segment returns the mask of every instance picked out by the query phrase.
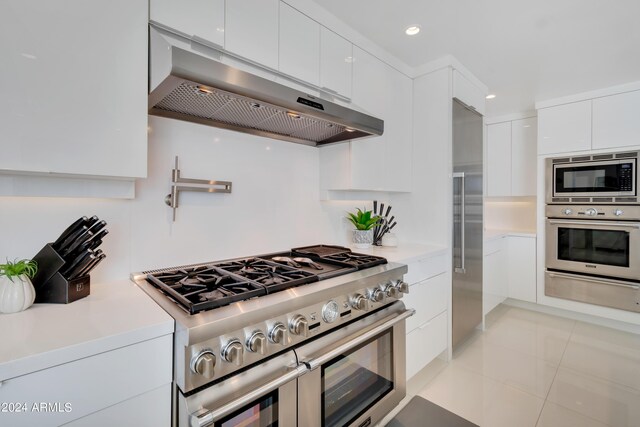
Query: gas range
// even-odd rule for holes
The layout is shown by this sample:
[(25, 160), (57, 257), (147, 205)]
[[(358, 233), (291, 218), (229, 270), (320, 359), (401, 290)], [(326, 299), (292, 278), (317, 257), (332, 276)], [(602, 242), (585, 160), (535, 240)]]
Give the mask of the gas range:
[(340, 326), (400, 299), (409, 287), (401, 280), (408, 267), (400, 264), (389, 263), (384, 258), (351, 252), (347, 247), (317, 245), (279, 253), (132, 273), (132, 279), (176, 320), (174, 369), (176, 384), (184, 394), (225, 377)]

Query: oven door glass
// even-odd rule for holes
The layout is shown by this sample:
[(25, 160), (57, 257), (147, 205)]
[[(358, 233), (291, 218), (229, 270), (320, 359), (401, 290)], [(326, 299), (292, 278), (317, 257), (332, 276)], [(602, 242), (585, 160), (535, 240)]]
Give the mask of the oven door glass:
[(606, 230), (582, 228), (558, 227), (557, 235), (558, 247), (558, 260), (570, 261), (593, 264), (598, 264), (619, 267), (629, 267), (630, 263), (630, 247), (629, 232), (620, 230)]
[(554, 195), (571, 193), (572, 194), (610, 193), (633, 192), (634, 162), (624, 162), (614, 161), (612, 162), (599, 162), (583, 166), (556, 166), (554, 173), (555, 177)]
[(240, 409), (221, 420), (215, 423), (215, 427), (278, 427), (278, 394), (277, 390), (265, 396), (264, 396)]
[(377, 402), (394, 388), (392, 343), (394, 330), (390, 329), (383, 333), (326, 363), (321, 368), (322, 406), (322, 427), (345, 426), (354, 420)]

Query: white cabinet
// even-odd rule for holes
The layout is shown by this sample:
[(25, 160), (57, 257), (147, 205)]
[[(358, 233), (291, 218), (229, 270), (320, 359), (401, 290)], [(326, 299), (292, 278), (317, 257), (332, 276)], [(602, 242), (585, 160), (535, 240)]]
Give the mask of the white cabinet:
[(468, 106), (473, 108), (481, 114), (484, 115), (485, 111), (485, 103), (486, 101), (485, 94), (481, 89), (477, 87), (457, 70), (453, 70), (453, 97), (458, 99)]
[[(384, 134), (351, 142), (348, 148), (322, 147), (325, 152), (321, 154), (321, 185), (323, 189), (334, 190), (411, 191), (411, 167), (412, 141), (411, 137), (412, 87), (412, 80), (361, 49), (354, 47), (353, 86), (352, 102), (355, 106), (374, 116), (384, 120)], [(339, 164), (344, 166), (341, 168), (333, 167)], [(330, 175), (335, 171), (338, 175)]]
[(49, 174), (68, 174), (103, 177), (146, 177), (147, 159), (147, 82), (148, 0), (116, 0), (105, 2), (70, 0), (61, 5), (57, 2), (7, 0), (0, 3), (0, 54), (2, 58), (2, 78), (0, 82), (0, 127), (2, 134), (0, 141), (0, 171), (10, 171)]
[(353, 44), (325, 27), (321, 27), (320, 32), (320, 86), (324, 89), (333, 92), (350, 99), (352, 95), (352, 75), (353, 53)]
[(406, 339), (406, 377), (408, 380), (433, 360), (441, 353), (447, 349), (447, 310), (434, 318), (422, 324), (417, 328), (407, 334)]
[(226, 50), (246, 59), (278, 71), (279, 21), (279, 0), (227, 0), (225, 10), (225, 46)]
[(508, 277), (505, 271), (505, 268), (508, 262), (507, 238), (503, 236), (484, 244), (483, 272), (483, 315), (487, 314), (508, 297)]
[(403, 297), (403, 301), (407, 308), (412, 308), (416, 310), (416, 314), (408, 318), (406, 324), (406, 331), (410, 332), (447, 309), (449, 291), (451, 284), (446, 273), (442, 273), (437, 276), (414, 284), (410, 285), (410, 293)]
[(150, 21), (199, 42), (223, 48), (225, 37), (225, 0), (149, 0), (149, 17)]
[(537, 120), (535, 117), (511, 121), (511, 196), (535, 196), (537, 190), (536, 186), (537, 142)]
[(509, 236), (508, 241), (508, 294), (509, 298), (521, 300), (535, 303), (537, 299), (536, 286), (536, 237), (531, 237)]
[[(109, 418), (126, 420), (125, 425), (136, 425), (147, 426), (170, 425), (170, 409), (172, 372), (172, 334), (106, 352), (3, 381), (0, 387), (0, 402), (40, 402), (60, 404), (62, 411), (51, 411), (20, 413), (3, 413), (0, 417), (6, 426), (61, 425), (77, 419), (76, 425), (110, 425), (105, 423)], [(120, 410), (116, 415), (108, 410), (100, 415), (103, 409), (118, 405)], [(140, 397), (150, 391), (157, 399)], [(141, 424), (133, 423), (132, 420), (142, 420)], [(149, 417), (140, 417), (146, 413)]]
[(640, 146), (640, 91), (629, 92), (595, 99), (593, 101), (593, 140), (592, 144), (594, 149), (623, 147), (628, 146)]
[(280, 3), (279, 45), (279, 70), (283, 73), (312, 84), (318, 86), (320, 82), (320, 24), (284, 3)]
[(549, 154), (587, 150), (591, 149), (591, 134), (592, 128), (591, 126), (592, 100), (584, 101), (544, 108), (538, 110), (538, 154)]
[(487, 196), (491, 197), (508, 196), (536, 196), (536, 133), (537, 127), (535, 118), (523, 119), (487, 125)]
[(511, 122), (505, 122), (488, 125), (487, 130), (487, 196), (491, 197), (506, 196), (511, 196)]

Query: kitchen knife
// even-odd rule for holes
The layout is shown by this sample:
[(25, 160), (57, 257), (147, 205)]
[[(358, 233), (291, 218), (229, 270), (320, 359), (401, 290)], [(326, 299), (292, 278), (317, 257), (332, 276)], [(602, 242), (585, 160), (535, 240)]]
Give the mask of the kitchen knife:
[(72, 269), (66, 272), (62, 275), (69, 280), (71, 280), (76, 277), (79, 277), (79, 273), (82, 271), (95, 260), (99, 258), (93, 254), (88, 254), (81, 262)]
[(377, 202), (378, 204), (377, 200), (374, 200), (373, 203), (373, 210), (374, 214), (377, 214)]
[(107, 223), (103, 220), (99, 220), (89, 227), (89, 231), (95, 234), (96, 233), (105, 227)]
[(70, 280), (76, 279), (76, 278), (84, 276), (88, 274), (105, 258), (106, 258), (106, 254), (101, 254), (100, 256), (96, 257), (89, 262), (85, 267), (78, 271), (73, 274), (70, 278)]
[(74, 242), (78, 237), (85, 233), (88, 229), (87, 225), (83, 225), (77, 229), (66, 238), (58, 247), (54, 248), (59, 254), (64, 256), (64, 254), (68, 249)]
[(387, 210), (385, 214), (385, 218), (388, 217), (392, 207), (390, 204), (387, 208)]
[(381, 216), (384, 211), (384, 203), (381, 203), (380, 206), (380, 213), (375, 215), (379, 215)]
[(85, 267), (91, 259), (92, 256), (95, 257), (95, 255), (92, 250), (87, 250), (79, 255), (70, 263), (68, 267), (64, 268), (60, 273), (61, 273), (63, 277), (70, 277), (73, 272), (77, 272), (80, 269)]
[(75, 254), (75, 251), (85, 242), (91, 239), (95, 235), (87, 229), (86, 231), (79, 236), (68, 246), (63, 250), (61, 254), (63, 258), (68, 259), (72, 258), (71, 254)]
[(80, 227), (85, 224), (89, 222), (89, 217), (83, 216), (75, 221), (68, 227), (63, 232), (58, 238), (52, 245), (54, 249), (58, 247), (73, 233)]

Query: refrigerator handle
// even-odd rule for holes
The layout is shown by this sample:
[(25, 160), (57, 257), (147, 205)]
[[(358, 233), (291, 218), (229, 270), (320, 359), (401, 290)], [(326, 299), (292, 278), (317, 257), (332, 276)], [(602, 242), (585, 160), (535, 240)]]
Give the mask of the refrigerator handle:
[(461, 243), (460, 252), (460, 267), (454, 267), (454, 272), (464, 274), (466, 273), (465, 264), (465, 172), (460, 172), (456, 173), (453, 173), (453, 179), (460, 178), (460, 245)]

